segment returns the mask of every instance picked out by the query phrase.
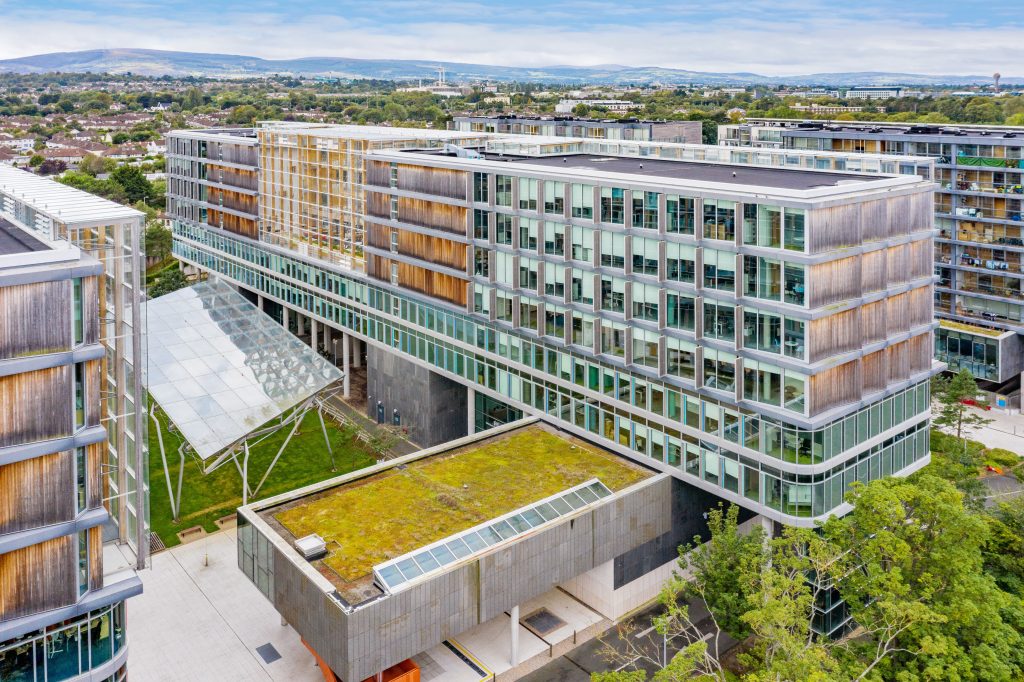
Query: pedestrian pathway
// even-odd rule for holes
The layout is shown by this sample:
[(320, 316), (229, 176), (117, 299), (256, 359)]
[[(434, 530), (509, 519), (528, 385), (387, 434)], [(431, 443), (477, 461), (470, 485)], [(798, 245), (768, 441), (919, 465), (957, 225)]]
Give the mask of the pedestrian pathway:
[[(332, 397), (327, 401), (329, 409), (339, 412), (345, 420), (363, 432), (369, 435), (376, 434), (381, 426), (368, 417), (364, 413), (352, 399), (347, 401), (337, 395)], [(392, 456), (397, 457), (413, 453), (421, 449), (418, 445), (407, 439), (400, 439), (391, 449)]]

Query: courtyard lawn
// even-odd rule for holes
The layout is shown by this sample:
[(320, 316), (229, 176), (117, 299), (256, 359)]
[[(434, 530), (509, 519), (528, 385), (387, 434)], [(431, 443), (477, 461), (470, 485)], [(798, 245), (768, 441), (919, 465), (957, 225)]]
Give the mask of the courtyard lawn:
[[(199, 524), (209, 532), (217, 531), (216, 519), (229, 515), (241, 504), (242, 478), (234, 464), (228, 461), (210, 475), (204, 475), (197, 459), (190, 454), (185, 460), (185, 471), (182, 486), (180, 517), (178, 523), (173, 521), (156, 428), (147, 414), (149, 433), (149, 469), (151, 526), (167, 547), (179, 544), (176, 533)], [(337, 470), (331, 471), (331, 458), (325, 446), (319, 420), (315, 412), (309, 412), (258, 495), (249, 501), (266, 498), (374, 464), (375, 457), (366, 444), (356, 438), (357, 431), (352, 427), (339, 425), (325, 416), (325, 422), (332, 447)], [(289, 424), (251, 449), (249, 465), (249, 483), (255, 489), (291, 428)], [(172, 486), (176, 486), (181, 462), (178, 451), (182, 436), (169, 432), (167, 416), (158, 407), (156, 413), (161, 425)]]

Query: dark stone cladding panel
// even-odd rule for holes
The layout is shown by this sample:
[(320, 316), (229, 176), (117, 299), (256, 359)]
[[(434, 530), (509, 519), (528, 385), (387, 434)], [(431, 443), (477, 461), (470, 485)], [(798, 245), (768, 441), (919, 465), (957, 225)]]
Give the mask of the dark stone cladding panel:
[[(717, 505), (720, 500), (712, 494), (676, 478), (671, 478), (671, 529), (656, 537), (614, 557), (613, 583), (614, 589), (618, 589), (678, 557), (678, 547), (692, 541), (696, 535), (705, 541), (709, 536), (705, 513)], [(740, 523), (756, 515), (740, 507)]]
[(430, 447), (467, 435), (467, 388), (462, 385), (403, 358), (397, 353), (366, 344), (367, 384), (367, 415), (376, 420), (378, 400), (383, 403), (384, 421), (391, 424), (394, 410), (398, 410), (401, 425), (408, 428), (411, 439), (422, 447)]

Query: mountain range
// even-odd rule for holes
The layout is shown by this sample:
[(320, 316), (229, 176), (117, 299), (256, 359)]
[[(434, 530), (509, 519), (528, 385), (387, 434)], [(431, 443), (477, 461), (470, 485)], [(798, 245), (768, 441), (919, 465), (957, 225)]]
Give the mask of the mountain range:
[[(320, 76), (398, 80), (435, 79), (438, 66), (444, 66), (449, 81), (512, 81), (572, 84), (625, 85), (631, 84), (772, 85), (801, 85), (840, 86), (898, 84), (912, 86), (952, 85), (959, 86), (991, 84), (991, 76), (967, 75), (927, 75), (907, 73), (873, 72), (817, 73), (782, 77), (743, 72), (703, 72), (661, 67), (640, 67), (616, 65), (524, 67), (416, 60), (398, 60), (315, 57), (281, 60), (269, 60), (251, 56), (138, 49), (100, 49), (81, 51), (52, 53), (0, 60), (0, 72), (29, 74), (51, 72), (133, 74), (151, 76), (196, 76), (236, 78), (273, 75)], [(1024, 77), (1004, 76), (1002, 83), (1024, 83)]]

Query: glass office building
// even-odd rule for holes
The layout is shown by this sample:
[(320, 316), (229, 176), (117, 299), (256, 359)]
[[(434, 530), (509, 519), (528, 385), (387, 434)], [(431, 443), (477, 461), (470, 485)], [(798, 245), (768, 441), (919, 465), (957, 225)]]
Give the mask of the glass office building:
[[(782, 523), (804, 525), (844, 508), (843, 493), (854, 481), (913, 471), (928, 462), (929, 378), (940, 366), (933, 361), (932, 184), (914, 175), (873, 171), (824, 171), (754, 160), (747, 163), (717, 160), (714, 146), (697, 161), (693, 146), (667, 143), (601, 148), (580, 140), (433, 133), (373, 128), (265, 124), (253, 140), (274, 174), (261, 167), (255, 237), (196, 219), (197, 202), (180, 193), (171, 200), (177, 257), (292, 311), (466, 386), (514, 411), (546, 414), (578, 433)], [(360, 150), (351, 189), (335, 191), (331, 148)], [(333, 196), (355, 192), (353, 245), (332, 225)], [(173, 170), (203, 161), (184, 152), (190, 139), (219, 133), (181, 130), (168, 138)], [(280, 163), (280, 147), (309, 151), (309, 160)], [(178, 172), (170, 186), (202, 185), (202, 179)], [(344, 186), (344, 163), (335, 178)]]

